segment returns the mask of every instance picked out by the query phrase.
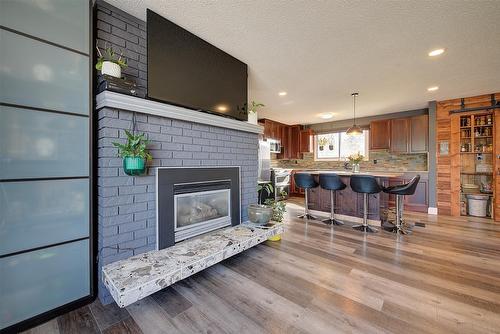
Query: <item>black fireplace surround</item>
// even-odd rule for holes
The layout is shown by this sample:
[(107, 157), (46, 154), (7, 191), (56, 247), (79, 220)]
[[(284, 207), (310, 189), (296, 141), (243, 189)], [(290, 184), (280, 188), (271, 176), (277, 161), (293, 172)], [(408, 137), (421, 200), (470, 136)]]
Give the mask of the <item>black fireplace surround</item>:
[(185, 185), (199, 184), (201, 189), (206, 189), (212, 184), (219, 188), (222, 183), (230, 190), (230, 200), (231, 226), (239, 225), (241, 221), (240, 208), (240, 167), (235, 167), (161, 167), (157, 168), (156, 185), (157, 231), (157, 249), (159, 250), (175, 245), (175, 224), (174, 195), (179, 193)]

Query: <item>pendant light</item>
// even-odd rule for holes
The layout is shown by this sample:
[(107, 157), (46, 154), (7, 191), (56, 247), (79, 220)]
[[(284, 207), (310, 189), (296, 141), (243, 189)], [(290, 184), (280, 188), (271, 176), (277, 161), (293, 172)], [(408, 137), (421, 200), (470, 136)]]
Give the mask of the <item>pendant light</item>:
[(362, 134), (363, 132), (363, 130), (357, 125), (356, 124), (356, 116), (355, 112), (356, 106), (356, 97), (360, 94), (356, 92), (351, 94), (353, 97), (353, 126), (349, 128), (346, 132), (347, 135), (352, 136), (357, 136)]

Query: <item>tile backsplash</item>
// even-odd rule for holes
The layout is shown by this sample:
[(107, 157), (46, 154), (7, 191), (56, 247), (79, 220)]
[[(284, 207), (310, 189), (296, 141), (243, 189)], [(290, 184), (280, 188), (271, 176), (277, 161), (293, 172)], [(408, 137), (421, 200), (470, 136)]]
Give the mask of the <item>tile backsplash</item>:
[[(394, 154), (386, 150), (369, 151), (370, 152), (368, 161), (364, 161), (360, 164), (361, 170), (372, 171), (428, 171), (427, 157), (427, 153), (409, 154)], [(271, 167), (284, 168), (322, 169), (344, 169), (344, 161), (318, 161), (314, 160), (314, 153), (304, 153), (303, 159), (278, 160), (273, 158), (271, 161)]]

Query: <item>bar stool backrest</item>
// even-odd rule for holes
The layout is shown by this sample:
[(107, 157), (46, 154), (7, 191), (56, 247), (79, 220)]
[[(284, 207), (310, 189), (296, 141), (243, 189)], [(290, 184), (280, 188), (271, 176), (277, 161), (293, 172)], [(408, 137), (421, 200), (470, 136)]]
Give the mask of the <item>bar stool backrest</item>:
[(381, 186), (377, 182), (376, 178), (370, 175), (351, 175), (350, 184), (351, 187), (354, 192), (361, 193), (373, 194), (381, 192), (382, 190)]
[(346, 188), (346, 185), (337, 174), (331, 173), (323, 173), (319, 175), (319, 183), (321, 187), (322, 188), (328, 190), (342, 190)]
[(314, 178), (311, 174), (303, 173), (295, 173), (294, 176), (295, 185), (299, 187), (300, 188), (306, 189), (310, 188), (314, 188), (318, 186), (318, 184), (314, 179)]

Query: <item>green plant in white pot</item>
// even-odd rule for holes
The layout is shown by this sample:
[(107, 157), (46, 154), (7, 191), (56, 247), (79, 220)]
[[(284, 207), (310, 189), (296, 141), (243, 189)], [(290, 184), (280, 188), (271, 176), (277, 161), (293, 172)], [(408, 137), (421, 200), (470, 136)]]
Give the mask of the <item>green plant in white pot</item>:
[(115, 142), (111, 143), (118, 148), (118, 156), (123, 158), (123, 167), (126, 174), (131, 176), (140, 175), (144, 174), (146, 167), (146, 162), (153, 159), (147, 148), (149, 141), (145, 138), (145, 134), (135, 134), (128, 132), (130, 131), (125, 130), (127, 138), (126, 144), (123, 144)]
[(249, 107), (248, 108), (248, 123), (255, 124), (259, 123), (258, 122), (258, 109), (265, 106), (264, 104), (258, 102), (252, 101)]
[(96, 47), (99, 57), (95, 67), (104, 75), (107, 75), (118, 78), (121, 78), (121, 70), (127, 67), (126, 59), (123, 56), (123, 52), (121, 52), (119, 56), (111, 47), (105, 47), (104, 53), (101, 51), (97, 45)]

